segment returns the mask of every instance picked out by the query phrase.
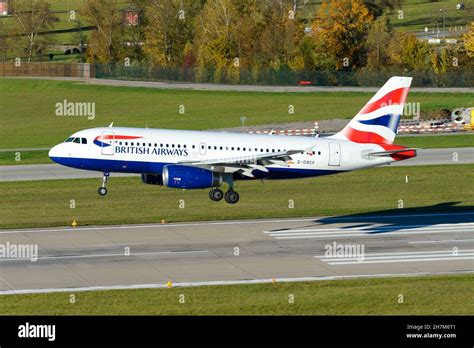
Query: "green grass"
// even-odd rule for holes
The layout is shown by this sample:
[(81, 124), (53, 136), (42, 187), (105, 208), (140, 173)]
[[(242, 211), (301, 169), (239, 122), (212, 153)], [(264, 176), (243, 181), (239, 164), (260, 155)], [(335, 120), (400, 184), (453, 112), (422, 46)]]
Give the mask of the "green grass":
[[(188, 129), (214, 129), (240, 126), (240, 117), (244, 115), (247, 119), (246, 125), (320, 120), (336, 118), (352, 118), (371, 97), (373, 93), (272, 93), (166, 90), (143, 88), (100, 86), (69, 82), (2, 78), (0, 82), (0, 90), (2, 94), (0, 101), (0, 148), (39, 147), (49, 147), (61, 141), (74, 132), (83, 129), (109, 125), (112, 121), (117, 126), (165, 128)], [(467, 105), (474, 98), (474, 93), (443, 94), (413, 93), (409, 95), (409, 102), (419, 102), (423, 111), (443, 108), (452, 109)], [(73, 102), (96, 102), (96, 118), (90, 121), (85, 117), (55, 116), (56, 104), (65, 100)], [(288, 114), (288, 105), (294, 105), (296, 114)], [(185, 114), (178, 113), (180, 104), (185, 106)]]
[[(0, 228), (44, 227), (70, 225), (74, 218), (80, 225), (146, 223), (159, 222), (164, 219), (168, 222), (206, 220), (332, 215), (339, 215), (359, 213), (395, 212), (465, 210), (474, 208), (474, 186), (469, 184), (474, 181), (474, 165), (454, 165), (377, 168), (325, 177), (284, 181), (252, 181), (238, 182), (236, 187), (242, 198), (236, 205), (210, 201), (207, 190), (181, 190), (142, 184), (138, 177), (112, 177), (108, 185), (109, 193), (105, 198), (96, 194), (101, 179), (29, 181), (23, 182), (0, 182)], [(398, 210), (397, 206), (400, 199), (404, 200), (404, 210)], [(75, 200), (75, 209), (70, 209), (70, 200)], [(294, 209), (289, 209), (289, 200), (294, 200)], [(180, 200), (184, 200), (185, 208), (179, 209)], [(405, 174), (409, 174), (409, 184), (405, 183)]]
[[(472, 299), (472, 290), (474, 286), (474, 275), (453, 275), (445, 276), (325, 281), (247, 285), (209, 286), (186, 288), (127, 290), (119, 290), (75, 293), (77, 303), (69, 304), (70, 293), (0, 296), (0, 312), (4, 315), (474, 315), (474, 303)], [(183, 293), (185, 297), (185, 303), (179, 303), (179, 297)], [(404, 302), (398, 304), (399, 294), (403, 294)], [(288, 300), (291, 293), (294, 297), (294, 303), (290, 304)]]
[(40, 150), (36, 151), (16, 151), (0, 152), (0, 165), (18, 165), (35, 164), (39, 164), (52, 163), (48, 156), (48, 150)]
[(409, 147), (429, 149), (427, 148), (443, 148), (466, 147), (474, 147), (474, 134), (462, 134), (460, 135), (452, 135), (420, 136), (409, 136), (397, 137), (395, 141), (396, 144), (405, 146)]
[[(403, 0), (401, 8), (403, 12), (403, 18), (399, 20), (399, 10), (397, 7), (393, 12), (388, 15), (391, 21), (394, 26), (413, 31), (420, 31), (427, 27), (432, 31), (438, 23), (440, 30), (443, 28), (443, 12), (444, 12), (445, 29), (449, 29), (451, 27), (458, 26), (458, 31), (460, 25), (465, 26), (474, 20), (473, 6), (471, 2), (465, 0), (466, 9), (462, 11), (456, 9), (456, 4), (460, 2), (459, 0), (445, 0), (441, 1), (423, 0)], [(440, 8), (444, 11), (440, 12)]]

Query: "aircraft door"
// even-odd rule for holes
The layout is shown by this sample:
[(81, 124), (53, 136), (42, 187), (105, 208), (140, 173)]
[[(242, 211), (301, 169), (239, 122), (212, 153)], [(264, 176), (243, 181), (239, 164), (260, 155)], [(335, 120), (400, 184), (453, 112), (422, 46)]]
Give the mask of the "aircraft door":
[(329, 144), (329, 166), (340, 166), (341, 151), (339, 143), (331, 142)]

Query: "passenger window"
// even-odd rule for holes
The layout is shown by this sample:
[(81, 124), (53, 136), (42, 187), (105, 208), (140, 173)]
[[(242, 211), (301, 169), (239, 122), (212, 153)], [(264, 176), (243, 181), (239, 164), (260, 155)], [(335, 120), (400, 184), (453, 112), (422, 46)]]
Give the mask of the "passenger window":
[(125, 146), (128, 146), (128, 142), (125, 142)]
[(157, 147), (157, 143), (156, 144), (155, 142), (154, 147)]
[(134, 146), (134, 144), (135, 143), (131, 142), (131, 146)]
[(224, 147), (220, 146), (220, 150), (223, 150), (223, 148)]
[(179, 149), (181, 145), (179, 144), (177, 146)]
[(234, 149), (234, 147), (231, 147), (232, 152)]
[(217, 146), (214, 146), (214, 150), (217, 150)]

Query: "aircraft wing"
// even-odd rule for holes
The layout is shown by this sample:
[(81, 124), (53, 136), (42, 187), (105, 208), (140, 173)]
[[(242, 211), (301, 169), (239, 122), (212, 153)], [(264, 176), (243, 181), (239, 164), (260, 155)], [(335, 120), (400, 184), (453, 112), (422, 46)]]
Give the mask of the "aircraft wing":
[(181, 161), (176, 164), (194, 166), (204, 168), (215, 172), (230, 173), (238, 172), (247, 177), (255, 177), (252, 173), (255, 170), (266, 172), (270, 171), (265, 167), (268, 165), (278, 165), (288, 167), (287, 161), (291, 160), (291, 155), (302, 153), (309, 151), (309, 150), (292, 150), (277, 152), (252, 154), (252, 155), (221, 158), (212, 159), (200, 161)]

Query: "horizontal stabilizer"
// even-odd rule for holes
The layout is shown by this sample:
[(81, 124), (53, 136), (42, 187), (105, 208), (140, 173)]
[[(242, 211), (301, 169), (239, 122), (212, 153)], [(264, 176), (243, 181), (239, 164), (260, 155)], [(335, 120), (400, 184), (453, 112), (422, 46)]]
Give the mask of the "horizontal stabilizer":
[(372, 152), (368, 154), (369, 156), (380, 157), (390, 156), (396, 154), (413, 151), (414, 151), (416, 155), (416, 148), (406, 148), (402, 149), (391, 150), (376, 152)]

